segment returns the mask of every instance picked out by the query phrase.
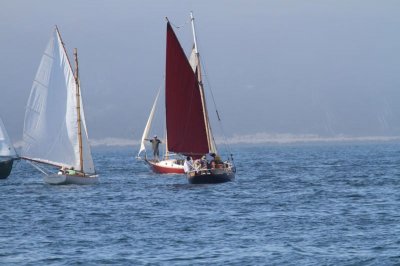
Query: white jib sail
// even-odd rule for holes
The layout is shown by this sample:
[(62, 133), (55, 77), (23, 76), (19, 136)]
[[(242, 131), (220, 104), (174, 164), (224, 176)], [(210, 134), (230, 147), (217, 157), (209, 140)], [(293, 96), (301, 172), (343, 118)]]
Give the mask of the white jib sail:
[[(31, 93), (26, 107), (23, 136), (24, 144), (21, 156), (31, 159), (46, 163), (78, 169), (80, 169), (79, 154), (79, 149), (76, 101), (76, 87), (75, 80), (71, 66), (57, 30), (55, 30), (50, 40), (44, 53), (31, 89)], [(83, 128), (83, 137), (84, 171), (88, 173), (94, 173), (93, 161), (90, 153), (83, 113), (83, 108), (81, 104), (81, 112)]]
[(11, 142), (4, 125), (1, 118), (0, 119), (0, 157), (8, 157), (13, 158), (11, 157), (16, 157), (16, 153), (14, 148)]
[(197, 59), (196, 52), (194, 46), (193, 47), (191, 53), (189, 57), (189, 61), (190, 65), (195, 73), (197, 66)]
[(150, 132), (152, 122), (156, 108), (156, 107), (161, 89), (158, 92), (154, 102), (145, 128), (142, 136), (140, 149), (138, 153), (138, 157), (140, 156), (141, 152), (145, 151), (145, 142), (147, 137), (148, 139), (149, 130)]

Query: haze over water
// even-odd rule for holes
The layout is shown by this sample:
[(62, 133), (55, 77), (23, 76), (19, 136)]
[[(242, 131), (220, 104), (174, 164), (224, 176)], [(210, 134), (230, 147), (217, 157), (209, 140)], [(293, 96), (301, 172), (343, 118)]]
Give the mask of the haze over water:
[[(399, 164), (400, 144), (400, 63), (400, 4), (396, 1), (355, 0), (345, 1), (227, 1), (105, 1), (4, 0), (0, 5), (0, 114), (12, 140), (19, 145), (22, 137), (24, 110), (40, 59), (54, 27), (58, 25), (69, 54), (78, 47), (82, 92), (89, 135), (94, 149), (94, 160), (101, 182), (94, 186), (51, 186), (44, 184), (41, 174), (25, 162), (17, 162), (9, 178), (0, 182), (0, 264), (37, 265), (101, 264), (135, 265), (151, 264), (198, 265), (400, 265)], [(213, 124), (217, 141), (223, 140), (222, 131), (226, 133), (233, 152), (238, 172), (235, 182), (216, 185), (189, 185), (183, 176), (154, 174), (135, 158), (140, 138), (155, 96), (163, 81), (165, 62), (165, 16), (170, 19), (185, 49), (189, 50), (192, 44), (189, 11), (194, 11), (205, 80), (211, 119), (215, 122), (210, 86), (223, 122), (223, 128)]]
[[(0, 35), (2, 41), (0, 45), (0, 79), (2, 90), (0, 101), (0, 114), (14, 142), (21, 141), (25, 106), (40, 59), (54, 27), (58, 25), (68, 51), (77, 46), (80, 60), (80, 76), (89, 136), (94, 141), (113, 143), (124, 141), (139, 140), (157, 90), (163, 83), (165, 63), (165, 16), (173, 23), (178, 36), (188, 53), (192, 45), (189, 12), (194, 11), (200, 53), (203, 61), (206, 89), (209, 97), (211, 87), (228, 137), (245, 137), (249, 140), (260, 135), (289, 134), (296, 138), (309, 134), (324, 137), (361, 137), (380, 136), (391, 137), (400, 135), (400, 82), (399, 75), (400, 71), (398, 47), (400, 47), (400, 4), (396, 1), (357, 0), (345, 1), (150, 1), (73, 1), (64, 2), (45, 0), (39, 2), (19, 0), (4, 0), (0, 9)], [(215, 117), (212, 101), (209, 101), (210, 116)]]

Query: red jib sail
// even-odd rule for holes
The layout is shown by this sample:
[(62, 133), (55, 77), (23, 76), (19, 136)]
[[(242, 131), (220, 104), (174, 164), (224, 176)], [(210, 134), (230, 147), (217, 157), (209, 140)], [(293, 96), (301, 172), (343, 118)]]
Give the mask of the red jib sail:
[(167, 137), (168, 141), (168, 150), (174, 152), (197, 157), (209, 152), (207, 137), (202, 105), (199, 85), (196, 72), (194, 73), (186, 56), (169, 22), (167, 24), (166, 66), (166, 83), (165, 88)]

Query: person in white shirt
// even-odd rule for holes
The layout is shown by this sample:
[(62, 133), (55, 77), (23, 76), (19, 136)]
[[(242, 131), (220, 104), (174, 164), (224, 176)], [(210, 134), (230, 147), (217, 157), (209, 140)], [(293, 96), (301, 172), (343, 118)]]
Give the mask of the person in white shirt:
[(187, 156), (185, 161), (184, 164), (184, 172), (187, 173), (193, 170), (194, 169), (193, 164), (191, 157)]

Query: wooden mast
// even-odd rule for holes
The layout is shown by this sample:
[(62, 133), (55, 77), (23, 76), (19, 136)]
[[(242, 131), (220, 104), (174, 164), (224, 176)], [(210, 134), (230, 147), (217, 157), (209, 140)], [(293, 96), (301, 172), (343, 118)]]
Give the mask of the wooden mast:
[[(83, 152), (82, 143), (81, 125), (80, 108), (80, 95), (79, 74), (78, 61), (77, 54), (77, 50), (78, 49), (74, 48), (75, 66), (75, 71), (74, 76), (76, 87), (77, 112), (78, 133), (79, 152), (80, 158), (80, 167), (79, 171), (83, 172), (83, 155), (82, 150)], [(66, 51), (65, 46), (58, 28), (57, 25), (55, 26), (57, 34), (59, 37), (64, 51), (66, 55), (66, 57), (71, 68), (72, 69), (71, 63), (69, 59), (68, 55)]]
[(81, 125), (80, 96), (79, 72), (78, 61), (77, 48), (74, 48), (75, 66), (75, 72), (74, 74), (76, 86), (76, 102), (77, 116), (78, 132), (79, 152), (80, 167), (79, 171), (83, 172), (83, 156), (82, 149), (83, 151), (82, 144), (82, 138)]
[(190, 12), (192, 29), (194, 41), (194, 49), (196, 57), (197, 72), (199, 85), (200, 89), (201, 101), (202, 102), (203, 112), (206, 130), (209, 149), (210, 152), (218, 153), (214, 144), (209, 121), (208, 113), (206, 104), (205, 99), (204, 87), (203, 86), (201, 68), (200, 62), (200, 58), (197, 46), (197, 40), (195, 31), (194, 20), (193, 12)]

